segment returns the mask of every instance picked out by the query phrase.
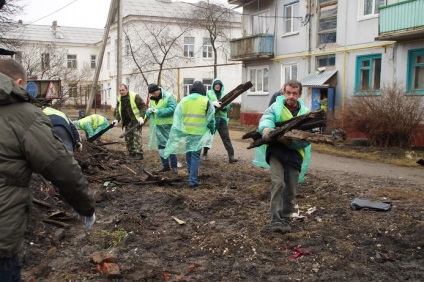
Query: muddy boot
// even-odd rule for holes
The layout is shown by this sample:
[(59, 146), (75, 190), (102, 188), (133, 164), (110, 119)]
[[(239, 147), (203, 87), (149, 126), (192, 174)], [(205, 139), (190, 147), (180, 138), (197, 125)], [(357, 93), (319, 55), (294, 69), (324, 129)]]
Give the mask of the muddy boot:
[(139, 153), (135, 153), (133, 158), (135, 159), (133, 160), (143, 160), (143, 154)]
[(170, 167), (164, 167), (161, 169), (154, 172), (159, 173), (167, 172), (171, 170)]
[(172, 173), (177, 174), (178, 174), (178, 171), (176, 167), (172, 167), (171, 171), (172, 169)]
[(288, 233), (291, 231), (291, 228), (288, 221), (284, 221), (282, 222), (278, 222), (272, 223), (271, 228), (272, 231), (274, 232), (283, 234)]
[(234, 157), (235, 156), (230, 156), (229, 159), (229, 163), (234, 163), (238, 161), (239, 160)]

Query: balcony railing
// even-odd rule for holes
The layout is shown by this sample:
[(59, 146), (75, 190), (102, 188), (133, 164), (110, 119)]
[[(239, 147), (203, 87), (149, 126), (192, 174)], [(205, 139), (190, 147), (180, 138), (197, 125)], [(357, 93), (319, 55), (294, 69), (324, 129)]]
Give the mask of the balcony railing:
[(274, 45), (274, 35), (270, 34), (260, 34), (248, 36), (241, 38), (230, 40), (231, 52), (230, 54), (231, 60), (251, 60), (268, 59), (274, 57), (274, 53), (273, 49)]
[(380, 40), (386, 40), (403, 41), (421, 38), (424, 36), (424, 0), (408, 0), (389, 5), (380, 7), (379, 16), (379, 36), (375, 39)]

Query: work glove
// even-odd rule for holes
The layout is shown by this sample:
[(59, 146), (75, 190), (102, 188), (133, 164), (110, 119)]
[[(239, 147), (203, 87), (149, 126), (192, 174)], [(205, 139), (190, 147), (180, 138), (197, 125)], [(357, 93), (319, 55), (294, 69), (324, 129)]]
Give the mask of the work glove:
[(91, 228), (94, 223), (96, 219), (96, 216), (94, 212), (93, 215), (89, 217), (84, 217), (84, 221), (86, 229), (89, 230)]
[(77, 141), (79, 142), (76, 142), (76, 145), (75, 145), (78, 152), (82, 152), (82, 150), (83, 146), (81, 142)]
[(217, 101), (213, 101), (212, 104), (214, 107), (219, 108), (220, 107), (222, 102)]
[(146, 110), (150, 113), (156, 113), (157, 111), (157, 109), (153, 108), (149, 108)]
[(139, 125), (143, 125), (144, 123), (144, 119), (145, 118), (142, 117), (138, 118), (138, 121)]
[(270, 141), (270, 133), (275, 129), (269, 128), (264, 128), (262, 132), (262, 138), (266, 141)]
[(113, 126), (116, 126), (119, 122), (119, 121), (115, 119), (112, 123)]

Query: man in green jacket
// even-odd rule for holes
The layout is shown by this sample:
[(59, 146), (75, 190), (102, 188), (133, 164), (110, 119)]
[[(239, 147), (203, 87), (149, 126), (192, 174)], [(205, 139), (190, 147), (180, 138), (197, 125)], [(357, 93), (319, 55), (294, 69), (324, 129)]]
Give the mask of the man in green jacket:
[(23, 249), (24, 237), (27, 226), (32, 195), (29, 186), (32, 173), (38, 173), (51, 182), (59, 191), (68, 204), (72, 206), (78, 214), (85, 217), (86, 228), (90, 228), (95, 220), (94, 206), (95, 202), (88, 188), (88, 183), (72, 154), (68, 152), (64, 144), (54, 135), (50, 120), (39, 108), (29, 103), (30, 96), (24, 89), (26, 82), (26, 76), (24, 68), (16, 61), (12, 59), (0, 59), (0, 130), (1, 134), (0, 143), (0, 270), (0, 281), (21, 281), (20, 266), (18, 254)]

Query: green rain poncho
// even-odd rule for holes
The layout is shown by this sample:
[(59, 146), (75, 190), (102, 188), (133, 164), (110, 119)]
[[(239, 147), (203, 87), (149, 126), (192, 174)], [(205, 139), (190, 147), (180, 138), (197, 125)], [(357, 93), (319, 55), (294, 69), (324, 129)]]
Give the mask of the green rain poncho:
[(157, 102), (151, 98), (149, 104), (149, 108), (153, 108), (156, 109), (156, 113), (151, 113), (147, 110), (146, 115), (150, 118), (149, 139), (148, 150), (158, 150), (158, 146), (162, 146), (165, 147), (167, 142), (169, 138), (169, 135), (173, 121), (173, 117), (177, 104), (176, 100), (171, 94), (167, 92), (161, 87), (162, 98)]
[(166, 158), (171, 154), (184, 154), (187, 152), (193, 152), (198, 151), (205, 147), (211, 148), (213, 139), (212, 133), (215, 129), (215, 121), (214, 116), (215, 112), (214, 107), (210, 105), (207, 108), (205, 117), (202, 124), (198, 127), (201, 131), (194, 134), (190, 134), (190, 129), (185, 126), (183, 122), (183, 114), (187, 109), (189, 102), (193, 103), (199, 97), (206, 97), (197, 93), (192, 93), (182, 99), (176, 108), (174, 115), (173, 123), (165, 149), (161, 153), (162, 158)]
[[(257, 130), (261, 133), (264, 128), (275, 128), (275, 123), (280, 121), (284, 104), (285, 96), (279, 96), (276, 101), (265, 111)], [(302, 183), (304, 180), (304, 176), (306, 173), (309, 165), (311, 153), (311, 144), (305, 147), (303, 144), (309, 143), (308, 142), (292, 141), (288, 148), (294, 149), (298, 149), (303, 148), (305, 154), (303, 159), (301, 171), (299, 175), (299, 183)], [(255, 148), (255, 156), (252, 164), (265, 168), (270, 168), (266, 160), (266, 153), (267, 145), (262, 145), (262, 146)], [(298, 101), (301, 106), (300, 110), (298, 114), (299, 115), (305, 114), (309, 112), (309, 109), (304, 105), (303, 100), (299, 98)]]

